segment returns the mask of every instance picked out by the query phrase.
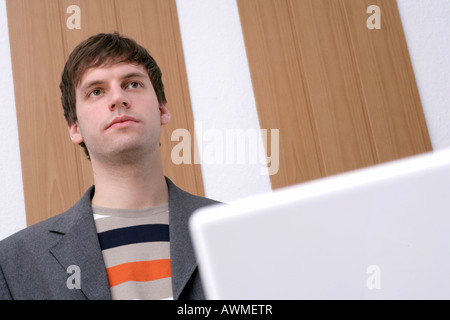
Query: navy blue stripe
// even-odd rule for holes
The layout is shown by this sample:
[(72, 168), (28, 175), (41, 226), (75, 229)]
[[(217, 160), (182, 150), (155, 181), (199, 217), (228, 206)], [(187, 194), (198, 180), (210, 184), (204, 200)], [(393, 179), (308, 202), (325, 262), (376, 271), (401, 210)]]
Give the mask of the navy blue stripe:
[(120, 246), (125, 245), (136, 243), (150, 242), (169, 241), (169, 226), (166, 224), (151, 224), (147, 225), (143, 225), (121, 228), (103, 232), (99, 233), (98, 236), (100, 243), (101, 249), (104, 250)]

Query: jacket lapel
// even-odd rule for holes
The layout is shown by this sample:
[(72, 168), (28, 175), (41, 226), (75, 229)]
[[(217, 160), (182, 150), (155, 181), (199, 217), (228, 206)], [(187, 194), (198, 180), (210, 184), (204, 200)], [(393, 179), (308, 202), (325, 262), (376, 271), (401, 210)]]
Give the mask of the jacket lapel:
[[(169, 222), (170, 238), (171, 258), (172, 280), (173, 293), (174, 299), (179, 299), (183, 290), (197, 268), (197, 262), (189, 231), (189, 220), (193, 212), (202, 207), (214, 204), (219, 202), (213, 200), (193, 195), (178, 188), (171, 180), (166, 177), (169, 193)], [(199, 296), (203, 296), (203, 292)]]
[(166, 177), (169, 193), (169, 227), (170, 233), (171, 263), (172, 277), (173, 297), (176, 301), (198, 265), (195, 256), (191, 242), (188, 228), (187, 228), (190, 215), (195, 209), (192, 205), (192, 201), (187, 193), (177, 187)]
[(61, 235), (60, 240), (49, 250), (65, 270), (71, 265), (80, 267), (81, 283), (81, 290), (88, 299), (111, 299), (111, 295), (103, 258), (99, 243), (91, 206), (91, 197), (94, 191), (92, 186), (75, 205), (58, 219), (52, 227), (50, 231)]

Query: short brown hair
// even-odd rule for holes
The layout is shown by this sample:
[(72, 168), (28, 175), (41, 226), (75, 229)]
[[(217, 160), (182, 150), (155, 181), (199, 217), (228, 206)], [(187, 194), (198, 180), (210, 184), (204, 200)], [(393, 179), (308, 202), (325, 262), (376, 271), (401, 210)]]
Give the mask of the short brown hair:
[[(162, 78), (162, 73), (156, 62), (144, 47), (141, 46), (132, 39), (122, 36), (117, 32), (112, 33), (102, 33), (92, 36), (79, 44), (71, 53), (65, 65), (62, 75), (60, 86), (65, 119), (69, 125), (75, 124), (77, 122), (75, 89), (79, 84), (84, 73), (91, 68), (100, 67), (125, 62), (133, 63), (144, 66), (148, 74), (154, 88), (158, 101), (160, 105), (166, 104), (166, 100)], [(89, 153), (83, 141), (80, 145), (84, 150), (89, 159)]]

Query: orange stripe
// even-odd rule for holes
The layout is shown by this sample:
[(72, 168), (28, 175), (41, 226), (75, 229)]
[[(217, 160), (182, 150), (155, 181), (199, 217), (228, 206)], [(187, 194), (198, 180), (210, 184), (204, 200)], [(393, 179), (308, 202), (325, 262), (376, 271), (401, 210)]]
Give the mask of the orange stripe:
[(160, 259), (162, 260), (146, 261), (142, 261), (126, 263), (118, 265), (113, 267), (107, 268), (107, 273), (109, 281), (110, 287), (112, 287), (128, 281), (150, 281), (165, 278), (171, 277), (170, 259)]

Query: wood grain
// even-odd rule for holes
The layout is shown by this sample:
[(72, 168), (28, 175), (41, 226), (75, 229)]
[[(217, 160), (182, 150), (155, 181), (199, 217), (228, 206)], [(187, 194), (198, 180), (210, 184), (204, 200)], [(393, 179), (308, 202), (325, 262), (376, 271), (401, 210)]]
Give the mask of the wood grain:
[(289, 16), (285, 16), (289, 11), (287, 1), (271, 1), (246, 0), (238, 2), (253, 84), (261, 128), (269, 130), (279, 129), (279, 144), (280, 152), (278, 173), (271, 176), (272, 187), (276, 188), (299, 181), (311, 180), (323, 176), (325, 168), (316, 124), (313, 117), (309, 91), (303, 72), (302, 62), (299, 58), (296, 43), (296, 37)]
[[(263, 128), (280, 128), (280, 169), (278, 174), (271, 176), (273, 189), (310, 180), (320, 176), (327, 176), (431, 150), (431, 145), (407, 49), (400, 18), (395, 0), (366, 1), (342, 0), (238, 0), (238, 4), (260, 121)], [(382, 11), (382, 30), (369, 30), (365, 24), (369, 16), (366, 12), (367, 6), (378, 3)]]
[(20, 146), (27, 224), (30, 225), (65, 210), (81, 196), (78, 181), (76, 147), (70, 140), (60, 101), (59, 84), (61, 71), (64, 64), (64, 52), (62, 44), (59, 3), (52, 0), (33, 1), (19, 0), (7, 1), (7, 9), (9, 25), (14, 84)]
[[(343, 0), (343, 5), (347, 19), (350, 39), (360, 77), (361, 85), (373, 133), (379, 159), (382, 162), (400, 158), (432, 149), (431, 144), (411, 63), (396, 2), (389, 0), (374, 1), (370, 0), (359, 1)], [(381, 30), (370, 30), (361, 26), (365, 25), (368, 15), (359, 14), (365, 11), (371, 5), (378, 5), (381, 10), (382, 20)]]

